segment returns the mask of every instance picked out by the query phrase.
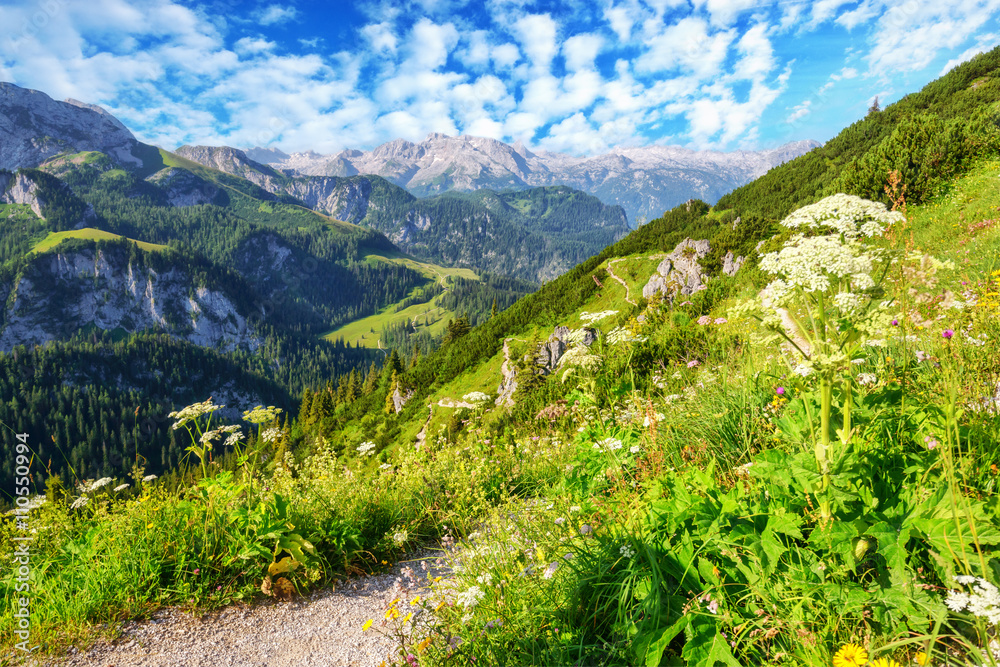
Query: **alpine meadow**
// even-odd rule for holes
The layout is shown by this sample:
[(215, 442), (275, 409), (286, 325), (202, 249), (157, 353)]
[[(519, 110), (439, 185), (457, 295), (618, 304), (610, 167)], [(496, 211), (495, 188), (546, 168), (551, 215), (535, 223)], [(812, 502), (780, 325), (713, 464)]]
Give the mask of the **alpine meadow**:
[(1000, 665), (1000, 47), (958, 63), (918, 91), (869, 111), (823, 144), (802, 139), (767, 151), (596, 147), (584, 158), (467, 135), (392, 142), (334, 155), (187, 143), (171, 151), (146, 142), (103, 108), (0, 82), (0, 485), (2, 496), (0, 594), (0, 665), (61, 665), (730, 666), (763, 665), (873, 667)]

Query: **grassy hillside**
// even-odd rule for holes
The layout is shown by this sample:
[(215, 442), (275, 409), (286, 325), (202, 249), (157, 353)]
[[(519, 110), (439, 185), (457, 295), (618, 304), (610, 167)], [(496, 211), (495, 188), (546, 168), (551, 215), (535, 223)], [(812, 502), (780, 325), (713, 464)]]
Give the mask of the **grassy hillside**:
[[(966, 665), (991, 664), (1000, 553), (1000, 364), (1000, 229), (995, 181), (1000, 165), (991, 81), (1000, 62), (1000, 50), (958, 68), (920, 93), (884, 110), (892, 128), (873, 117), (853, 126), (827, 145), (841, 151), (794, 162), (725, 198), (714, 210), (698, 201), (676, 208), (470, 330), (453, 326), (442, 348), (409, 360), (390, 352), (381, 368), (344, 374), (304, 393), (297, 414), (248, 414), (242, 455), (213, 468), (200, 438), (212, 406), (193, 406), (192, 462), (201, 470), (176, 491), (134, 475), (129, 488), (110, 491), (118, 480), (52, 496), (32, 514), (42, 530), (31, 558), (46, 571), (34, 594), (33, 621), (56, 647), (158, 606), (179, 603), (210, 607), (262, 597), (260, 582), (301, 591), (351, 572), (378, 572), (387, 561), (428, 542), (448, 546), (456, 574), (419, 598), (404, 595), (365, 627), (404, 639), (394, 664), (585, 665)], [(710, 239), (706, 290), (638, 298), (660, 258), (685, 238)], [(557, 325), (572, 330), (555, 370), (543, 366)], [(734, 277), (720, 275), (721, 253), (731, 250), (749, 261)], [(509, 406), (496, 404), (503, 368), (518, 381)], [(891, 206), (858, 198), (878, 184), (883, 166)], [(8, 548), (18, 528), (7, 519), (0, 540)], [(14, 618), (0, 615), (1, 636), (11, 636)], [(1, 582), (9, 610), (14, 594), (10, 579)], [(823, 197), (841, 185), (849, 193)]]
[[(78, 230), (72, 230), (61, 232), (51, 232), (31, 248), (31, 253), (39, 253), (46, 252), (55, 248), (66, 239), (95, 240), (120, 240), (125, 238), (102, 230), (91, 228), (83, 228)], [(130, 242), (136, 243), (141, 249), (152, 252), (165, 250), (167, 246), (128, 239), (124, 239)]]

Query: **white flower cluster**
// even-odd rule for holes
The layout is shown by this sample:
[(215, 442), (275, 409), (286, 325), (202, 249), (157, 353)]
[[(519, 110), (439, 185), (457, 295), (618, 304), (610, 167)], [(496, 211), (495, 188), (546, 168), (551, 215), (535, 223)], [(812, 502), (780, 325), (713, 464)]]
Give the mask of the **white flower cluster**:
[(71, 509), (78, 509), (83, 507), (87, 505), (90, 499), (86, 496), (81, 496), (75, 499), (71, 505)]
[(270, 443), (276, 442), (280, 437), (281, 433), (280, 429), (272, 427), (264, 430), (261, 434), (261, 438), (263, 442)]
[(851, 241), (861, 235), (868, 237), (879, 236), (893, 223), (903, 221), (906, 217), (900, 212), (891, 212), (882, 204), (846, 194), (835, 194), (811, 205), (800, 208), (785, 218), (781, 224), (789, 229), (798, 229), (803, 227), (840, 234)]
[(973, 589), (971, 593), (958, 590), (950, 590), (945, 601), (948, 608), (955, 612), (967, 611), (975, 616), (985, 619), (992, 625), (1000, 625), (1000, 590), (995, 586), (984, 579), (966, 575), (956, 576), (956, 582), (961, 585), (972, 585)]
[(408, 538), (408, 532), (404, 530), (394, 533), (393, 538), (393, 542), (398, 546), (403, 546), (407, 542)]
[(168, 418), (177, 418), (172, 428), (176, 430), (188, 422), (196, 419), (202, 415), (210, 413), (225, 407), (224, 405), (217, 405), (213, 404), (213, 399), (209, 398), (208, 400), (201, 403), (196, 403), (188, 406), (179, 411), (172, 412), (168, 414)]
[(143, 477), (143, 482), (147, 482), (145, 483), (151, 482), (157, 479), (157, 475), (153, 474), (151, 474)]
[(473, 585), (467, 590), (456, 595), (455, 602), (463, 607), (463, 608), (468, 609), (475, 607), (484, 597), (484, 593), (480, 587)]
[(476, 404), (480, 403), (484, 403), (489, 401), (491, 397), (487, 394), (477, 391), (475, 391), (470, 393), (463, 396), (463, 400), (467, 402)]
[(243, 434), (239, 425), (226, 425), (206, 432), (201, 436), (200, 441), (202, 445), (209, 445), (216, 439), (226, 434), (229, 434), (224, 444), (226, 447), (230, 446), (243, 439)]
[(78, 489), (83, 493), (90, 493), (99, 489), (111, 483), (113, 478), (105, 477), (95, 481), (85, 482), (78, 485)]
[(579, 318), (584, 321), (593, 324), (618, 313), (616, 310), (607, 310), (594, 313), (584, 311), (579, 314)]
[(628, 544), (623, 544), (620, 548), (620, 553), (624, 558), (631, 559), (636, 555), (636, 551)]
[(610, 437), (593, 444), (593, 450), (600, 451), (612, 452), (622, 448), (622, 440)]
[(492, 573), (487, 572), (477, 577), (477, 582), (481, 584), (488, 585), (492, 582)]
[(253, 410), (244, 412), (243, 419), (248, 422), (255, 424), (269, 424), (276, 420), (278, 416), (283, 410), (274, 406), (262, 407), (264, 406), (256, 406)]
[(781, 224), (790, 229), (808, 228), (822, 234), (809, 236), (796, 233), (786, 242), (781, 250), (765, 254), (760, 261), (760, 268), (777, 277), (764, 290), (762, 297), (775, 306), (786, 306), (795, 291), (800, 289), (806, 292), (825, 292), (835, 288), (834, 304), (846, 315), (860, 315), (866, 306), (865, 292), (875, 286), (871, 275), (877, 257), (860, 242), (860, 237), (880, 236), (889, 225), (904, 219), (901, 213), (887, 211), (884, 205), (849, 195), (837, 194), (793, 212)]
[(374, 442), (370, 441), (367, 441), (360, 444), (355, 450), (362, 456), (370, 456), (374, 454), (374, 450), (376, 446)]
[(645, 342), (648, 338), (641, 336), (634, 336), (628, 329), (621, 327), (616, 327), (606, 334), (606, 341), (612, 345), (627, 342)]
[(862, 385), (874, 385), (877, 381), (877, 376), (872, 373), (860, 373), (857, 378), (858, 383)]
[(113, 491), (117, 493), (118, 492), (123, 490), (129, 487), (130, 486), (128, 483), (124, 483), (114, 488)]

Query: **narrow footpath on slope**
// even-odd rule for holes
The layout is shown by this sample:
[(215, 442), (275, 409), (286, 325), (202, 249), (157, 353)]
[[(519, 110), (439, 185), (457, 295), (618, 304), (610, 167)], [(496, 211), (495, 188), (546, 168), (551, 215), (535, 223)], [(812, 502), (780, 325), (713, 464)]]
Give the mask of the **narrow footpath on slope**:
[[(396, 564), (386, 573), (349, 579), (341, 584), (287, 602), (271, 601), (250, 605), (233, 606), (199, 616), (174, 608), (165, 608), (155, 613), (151, 620), (124, 623), (120, 638), (113, 641), (101, 640), (85, 652), (70, 648), (69, 655), (32, 664), (48, 667), (376, 667), (396, 653), (396, 641), (373, 628), (363, 632), (362, 627), (368, 619), (375, 619), (376, 628), (393, 599), (402, 595), (427, 595), (420, 586), (429, 576), (448, 575), (447, 570), (437, 564), (441, 551), (424, 551)], [(418, 578), (418, 586), (410, 586), (407, 569)], [(420, 566), (427, 563), (427, 572)]]

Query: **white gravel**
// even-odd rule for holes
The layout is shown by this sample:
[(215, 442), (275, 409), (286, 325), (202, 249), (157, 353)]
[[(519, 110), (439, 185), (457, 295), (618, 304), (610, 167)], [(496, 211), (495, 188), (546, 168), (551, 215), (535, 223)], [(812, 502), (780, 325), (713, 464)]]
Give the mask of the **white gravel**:
[[(424, 551), (408, 561), (397, 562), (386, 574), (351, 579), (341, 584), (286, 603), (276, 601), (248, 606), (232, 606), (200, 617), (174, 608), (161, 609), (151, 620), (125, 623), (119, 638), (112, 642), (101, 641), (82, 654), (71, 648), (68, 655), (41, 664), (56, 667), (319, 667), (339, 666), (375, 667), (395, 653), (395, 641), (373, 629), (363, 632), (361, 628), (367, 619), (375, 619), (377, 627), (391, 601), (409, 587), (407, 598), (427, 592), (419, 587), (426, 582), (428, 576), (447, 575), (441, 568), (433, 566), (441, 552)], [(411, 587), (403, 571), (409, 566), (419, 580), (417, 587)], [(421, 570), (421, 560), (428, 564), (428, 572)]]

